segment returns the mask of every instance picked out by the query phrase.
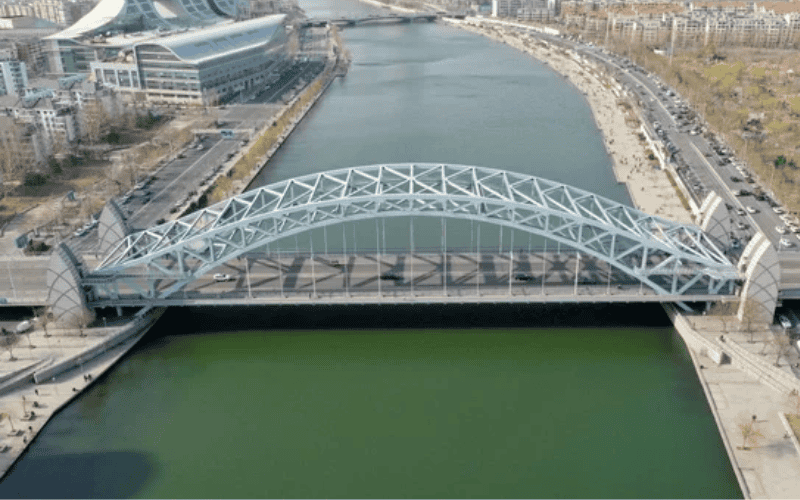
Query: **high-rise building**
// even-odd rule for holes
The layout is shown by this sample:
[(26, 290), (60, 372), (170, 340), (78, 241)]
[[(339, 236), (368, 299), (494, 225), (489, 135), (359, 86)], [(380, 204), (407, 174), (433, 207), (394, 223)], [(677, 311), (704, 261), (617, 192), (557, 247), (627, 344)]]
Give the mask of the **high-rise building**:
[(28, 78), (25, 63), (17, 60), (4, 60), (0, 62), (0, 95), (22, 95), (28, 83)]

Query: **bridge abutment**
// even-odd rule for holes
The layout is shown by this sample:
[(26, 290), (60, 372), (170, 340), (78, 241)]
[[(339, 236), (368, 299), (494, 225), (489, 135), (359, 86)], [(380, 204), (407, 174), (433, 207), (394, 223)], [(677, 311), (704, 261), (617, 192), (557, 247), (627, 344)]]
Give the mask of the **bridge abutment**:
[(94, 316), (93, 310), (88, 307), (86, 293), (82, 284), (83, 263), (65, 243), (61, 243), (52, 254), (46, 276), (47, 280), (48, 300), (54, 319), (58, 322), (67, 323), (73, 323), (77, 322), (88, 323)]
[(132, 230), (123, 212), (117, 203), (112, 199), (108, 201), (101, 214), (98, 223), (98, 252), (101, 254), (107, 254), (119, 241), (132, 232)]
[[(737, 315), (740, 321), (748, 315), (756, 315), (750, 320), (771, 322), (777, 306), (781, 271), (777, 252), (770, 241), (763, 233), (758, 232), (745, 248), (739, 262), (740, 269), (746, 278), (740, 297), (740, 301)], [(754, 307), (750, 304), (757, 304), (761, 307)]]
[(704, 232), (711, 237), (720, 242), (728, 242), (730, 230), (726, 223), (729, 222), (730, 216), (723, 199), (716, 193), (711, 191), (704, 200), (699, 211), (699, 225)]

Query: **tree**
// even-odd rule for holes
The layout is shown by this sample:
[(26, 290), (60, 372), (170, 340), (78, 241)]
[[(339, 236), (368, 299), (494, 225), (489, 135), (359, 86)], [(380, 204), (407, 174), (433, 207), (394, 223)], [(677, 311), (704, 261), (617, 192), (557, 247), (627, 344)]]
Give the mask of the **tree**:
[(79, 337), (86, 337), (85, 330), (86, 326), (91, 323), (94, 319), (92, 313), (86, 310), (82, 310), (72, 314), (68, 316), (67, 321), (67, 325), (71, 327), (79, 329)]
[(39, 324), (41, 325), (44, 331), (44, 337), (50, 337), (50, 334), (48, 332), (47, 327), (51, 319), (50, 313), (46, 307), (39, 307), (34, 310), (34, 313), (38, 319)]
[(744, 303), (740, 309), (740, 317), (742, 329), (750, 335), (749, 342), (754, 344), (754, 335), (757, 331), (766, 329), (768, 321), (766, 308), (756, 299), (750, 297), (745, 299)]
[(108, 116), (101, 102), (95, 98), (86, 102), (83, 106), (81, 117), (81, 122), (82, 134), (91, 145), (97, 144), (103, 134), (108, 123)]
[(722, 328), (725, 333), (729, 333), (731, 323), (734, 321), (735, 317), (734, 315), (736, 311), (736, 304), (732, 302), (718, 302), (713, 304), (707, 315), (717, 317), (722, 324)]
[(787, 396), (787, 402), (794, 410), (795, 414), (800, 415), (800, 393), (797, 389), (793, 389)]
[(0, 342), (5, 349), (9, 351), (10, 356), (9, 361), (16, 361), (17, 359), (13, 354), (13, 346), (17, 340), (17, 336), (15, 332), (3, 329), (3, 333), (0, 338)]
[(779, 363), (780, 357), (788, 353), (792, 346), (791, 338), (787, 334), (783, 333), (777, 333), (772, 336), (772, 343), (776, 350), (776, 358), (774, 363), (776, 367), (781, 365)]
[(16, 433), (16, 429), (14, 428), (12, 419), (10, 414), (6, 413), (0, 413), (0, 420), (5, 419), (7, 419), (11, 427), (12, 431), (12, 432)]
[(756, 428), (756, 421), (754, 416), (753, 419), (738, 424), (743, 440), (743, 444), (742, 449), (746, 450), (750, 449), (748, 445), (749, 442), (752, 446), (756, 446), (759, 438), (764, 438), (763, 434)]

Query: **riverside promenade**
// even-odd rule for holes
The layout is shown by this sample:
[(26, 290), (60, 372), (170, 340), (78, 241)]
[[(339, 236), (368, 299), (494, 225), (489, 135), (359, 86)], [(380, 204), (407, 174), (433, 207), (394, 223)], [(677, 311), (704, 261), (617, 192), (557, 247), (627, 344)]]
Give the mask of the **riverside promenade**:
[(0, 421), (0, 480), (4, 476), (48, 422), (51, 417), (100, 377), (134, 346), (162, 314), (163, 310), (154, 310), (147, 314), (106, 326), (80, 330), (72, 328), (60, 328), (54, 325), (47, 328), (47, 334), (39, 325), (28, 335), (20, 335), (12, 350), (6, 350), (0, 359), (0, 413), (9, 415)]

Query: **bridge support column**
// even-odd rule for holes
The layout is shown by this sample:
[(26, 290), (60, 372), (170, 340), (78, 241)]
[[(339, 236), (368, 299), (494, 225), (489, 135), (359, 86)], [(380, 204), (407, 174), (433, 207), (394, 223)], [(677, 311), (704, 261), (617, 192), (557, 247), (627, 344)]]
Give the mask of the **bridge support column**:
[(93, 319), (94, 314), (87, 304), (87, 298), (82, 283), (82, 272), (83, 264), (80, 260), (65, 243), (61, 243), (52, 254), (46, 275), (48, 291), (48, 302), (55, 320), (59, 322), (68, 323)]
[(132, 232), (130, 227), (123, 212), (117, 203), (112, 199), (108, 201), (101, 214), (98, 223), (98, 253), (105, 254), (111, 250), (119, 241)]
[(727, 247), (730, 243), (730, 215), (725, 204), (723, 199), (716, 193), (711, 191), (704, 200), (699, 211), (699, 224), (702, 230), (709, 236), (715, 239)]
[[(777, 306), (778, 290), (780, 279), (780, 267), (777, 252), (764, 234), (758, 232), (745, 248), (739, 263), (740, 269), (745, 275), (745, 282), (740, 295), (740, 302), (737, 314), (740, 321), (747, 315), (757, 315), (752, 319), (758, 322), (771, 322)], [(753, 307), (756, 303), (760, 307)]]

